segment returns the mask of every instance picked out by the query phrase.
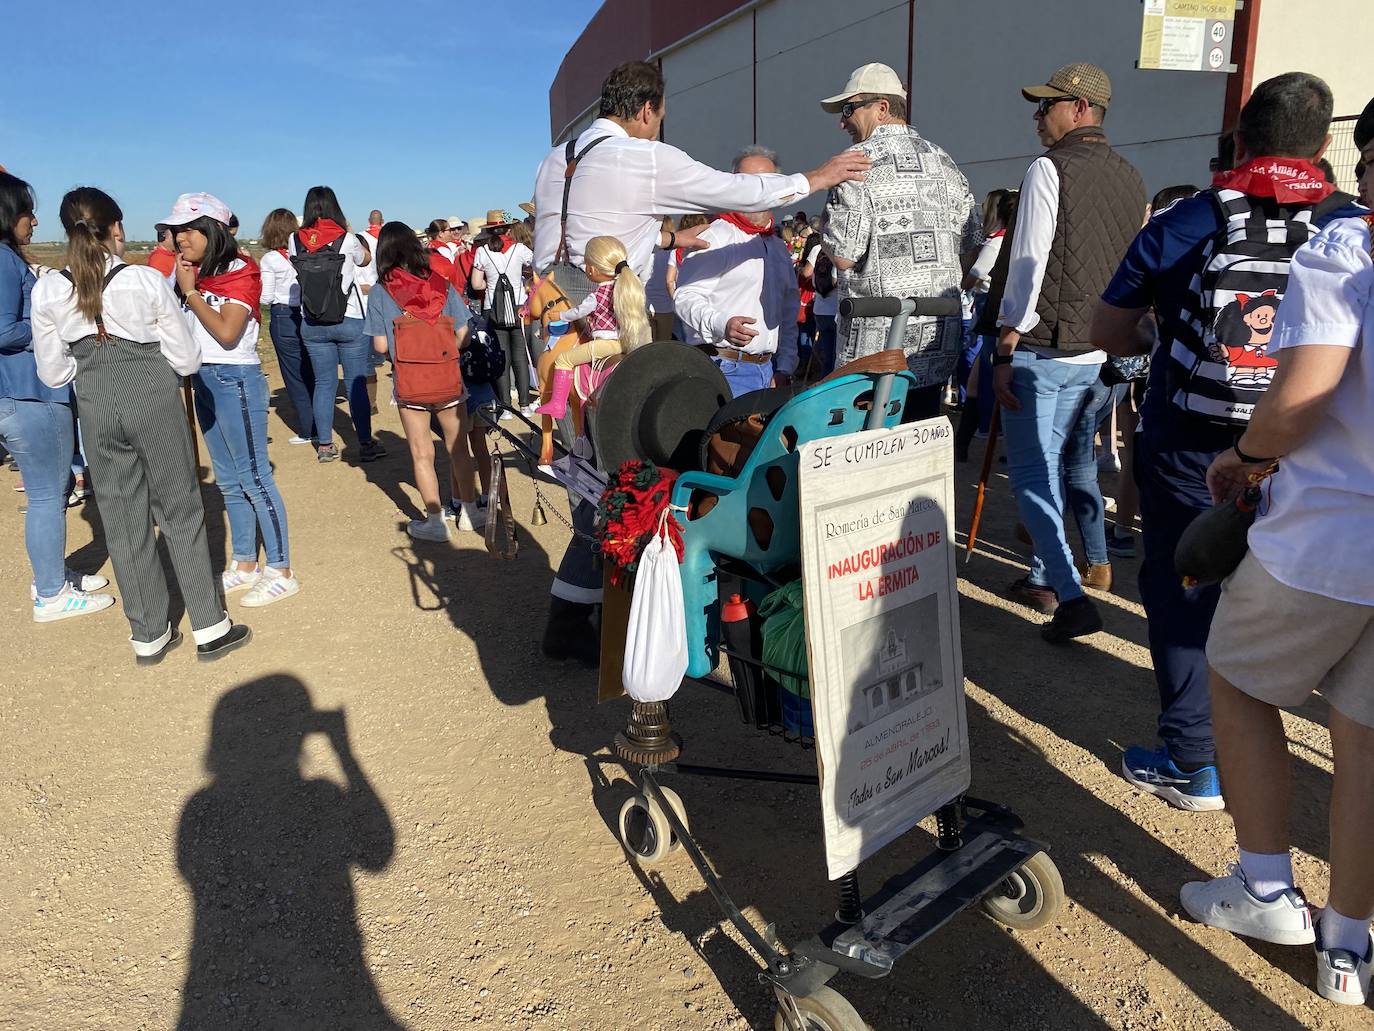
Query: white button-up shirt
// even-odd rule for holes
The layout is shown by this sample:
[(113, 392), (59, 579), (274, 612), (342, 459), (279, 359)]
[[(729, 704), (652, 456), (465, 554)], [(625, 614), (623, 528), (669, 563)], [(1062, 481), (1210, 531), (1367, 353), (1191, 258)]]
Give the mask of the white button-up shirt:
[[(176, 373), (185, 377), (200, 369), (203, 353), (188, 328), (179, 303), (167, 279), (151, 267), (131, 264), (112, 279), (102, 296), (102, 319), (108, 334), (141, 343), (158, 342), (162, 354)], [(51, 273), (42, 276), (33, 287), (31, 315), (34, 355), (39, 378), (50, 387), (70, 385), (78, 369), (68, 345), (97, 332), (95, 324), (79, 313), (73, 284), (63, 275)], [(105, 273), (115, 266), (114, 257), (106, 257)]]
[[(805, 174), (733, 174), (719, 171), (696, 161), (680, 149), (657, 141), (631, 138), (619, 124), (600, 117), (577, 139), (576, 153), (596, 138), (609, 137), (580, 160), (571, 186), (567, 238), (570, 260), (581, 267), (585, 244), (595, 236), (614, 236), (625, 245), (630, 265), (643, 282), (648, 282), (663, 216), (702, 212), (768, 210), (796, 201), (812, 192)], [(542, 270), (552, 264), (558, 247), (566, 162), (564, 145), (554, 149), (541, 164), (536, 180), (535, 270)]]
[(797, 366), (798, 317), (800, 302), (797, 274), (785, 244), (773, 234), (750, 235), (731, 223), (718, 219), (701, 234), (711, 244), (708, 250), (686, 253), (680, 268), (675, 303), (677, 315), (688, 329), (689, 342), (736, 347), (725, 338), (726, 324), (735, 316), (750, 317), (757, 334), (746, 347), (737, 348), (747, 353), (774, 355), (775, 370), (791, 376)]

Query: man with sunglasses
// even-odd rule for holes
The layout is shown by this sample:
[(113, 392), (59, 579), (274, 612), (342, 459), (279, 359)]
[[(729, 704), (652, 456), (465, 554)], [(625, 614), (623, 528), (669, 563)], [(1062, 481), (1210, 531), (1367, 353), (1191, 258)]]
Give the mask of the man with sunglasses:
[(1022, 520), (1035, 544), (1029, 575), (1011, 586), (1012, 597), (1054, 616), (1040, 630), (1045, 640), (1060, 644), (1102, 629), (1101, 615), (1087, 595), (1065, 535), (1064, 512), (1072, 507), (1085, 539), (1090, 586), (1110, 589), (1110, 566), (1106, 550), (1103, 500), (1097, 483), (1092, 441), (1098, 411), (1110, 395), (1098, 376), (1106, 355), (1092, 346), (1089, 332), (1093, 308), (1142, 222), (1146, 203), (1143, 183), (1136, 169), (1111, 149), (1101, 125), (1111, 100), (1111, 83), (1103, 69), (1081, 62), (1057, 70), (1045, 84), (1023, 88), (1023, 98), (1037, 105), (1032, 118), (1046, 153), (1032, 163), (1023, 180), (1016, 219), (994, 268), (988, 303), (998, 311), (998, 342), (993, 361), (993, 389), (1001, 406), (1010, 478)]
[[(833, 261), (841, 296), (855, 298), (883, 296), (917, 297), (958, 296), (965, 254), (971, 261), (983, 242), (981, 214), (964, 175), (945, 151), (921, 136), (907, 121), (907, 93), (896, 73), (886, 65), (874, 63), (857, 68), (840, 94), (820, 101), (823, 110), (840, 115), (840, 128), (850, 136), (854, 149), (871, 157), (873, 165), (865, 181), (843, 183), (830, 191), (823, 228), (823, 248)], [(956, 369), (963, 327), (959, 318), (921, 317), (908, 321), (904, 346), (908, 367), (917, 378), (917, 388), (908, 403), (907, 415), (918, 419), (938, 415), (940, 390)], [(837, 366), (885, 349), (889, 318), (842, 318), (836, 333)]]

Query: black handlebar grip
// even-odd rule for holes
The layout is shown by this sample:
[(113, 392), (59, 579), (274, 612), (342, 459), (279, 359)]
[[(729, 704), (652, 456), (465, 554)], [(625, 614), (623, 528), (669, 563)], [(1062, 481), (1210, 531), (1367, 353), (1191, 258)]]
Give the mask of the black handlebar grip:
[[(904, 299), (896, 297), (873, 297), (869, 298), (847, 298), (841, 301), (839, 307), (840, 314), (848, 318), (877, 317), (893, 318), (901, 313)], [(959, 297), (910, 298), (915, 307), (914, 316), (947, 317), (959, 317), (961, 313), (961, 303)]]
[(902, 299), (895, 297), (872, 297), (870, 298), (846, 298), (840, 302), (839, 310), (842, 315), (848, 318), (871, 317), (895, 317), (901, 313)]

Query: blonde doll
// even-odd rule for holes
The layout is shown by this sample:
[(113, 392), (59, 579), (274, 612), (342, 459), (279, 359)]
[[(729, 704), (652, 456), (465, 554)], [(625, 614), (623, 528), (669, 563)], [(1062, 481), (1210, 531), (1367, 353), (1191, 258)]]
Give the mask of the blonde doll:
[(559, 419), (566, 414), (575, 367), (608, 357), (629, 352), (651, 340), (644, 285), (628, 263), (624, 245), (615, 237), (599, 236), (588, 241), (584, 254), (584, 268), (596, 288), (581, 304), (562, 313), (560, 317), (567, 322), (582, 320), (592, 340), (571, 348), (555, 360), (549, 401), (537, 408), (536, 413)]

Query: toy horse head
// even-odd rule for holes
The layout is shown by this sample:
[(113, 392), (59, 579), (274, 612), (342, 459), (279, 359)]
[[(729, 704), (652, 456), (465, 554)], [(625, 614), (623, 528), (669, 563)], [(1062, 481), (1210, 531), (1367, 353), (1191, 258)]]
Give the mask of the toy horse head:
[(550, 274), (543, 277), (535, 276), (531, 286), (528, 303), (531, 317), (546, 326), (551, 322), (558, 320), (563, 313), (573, 306)]

